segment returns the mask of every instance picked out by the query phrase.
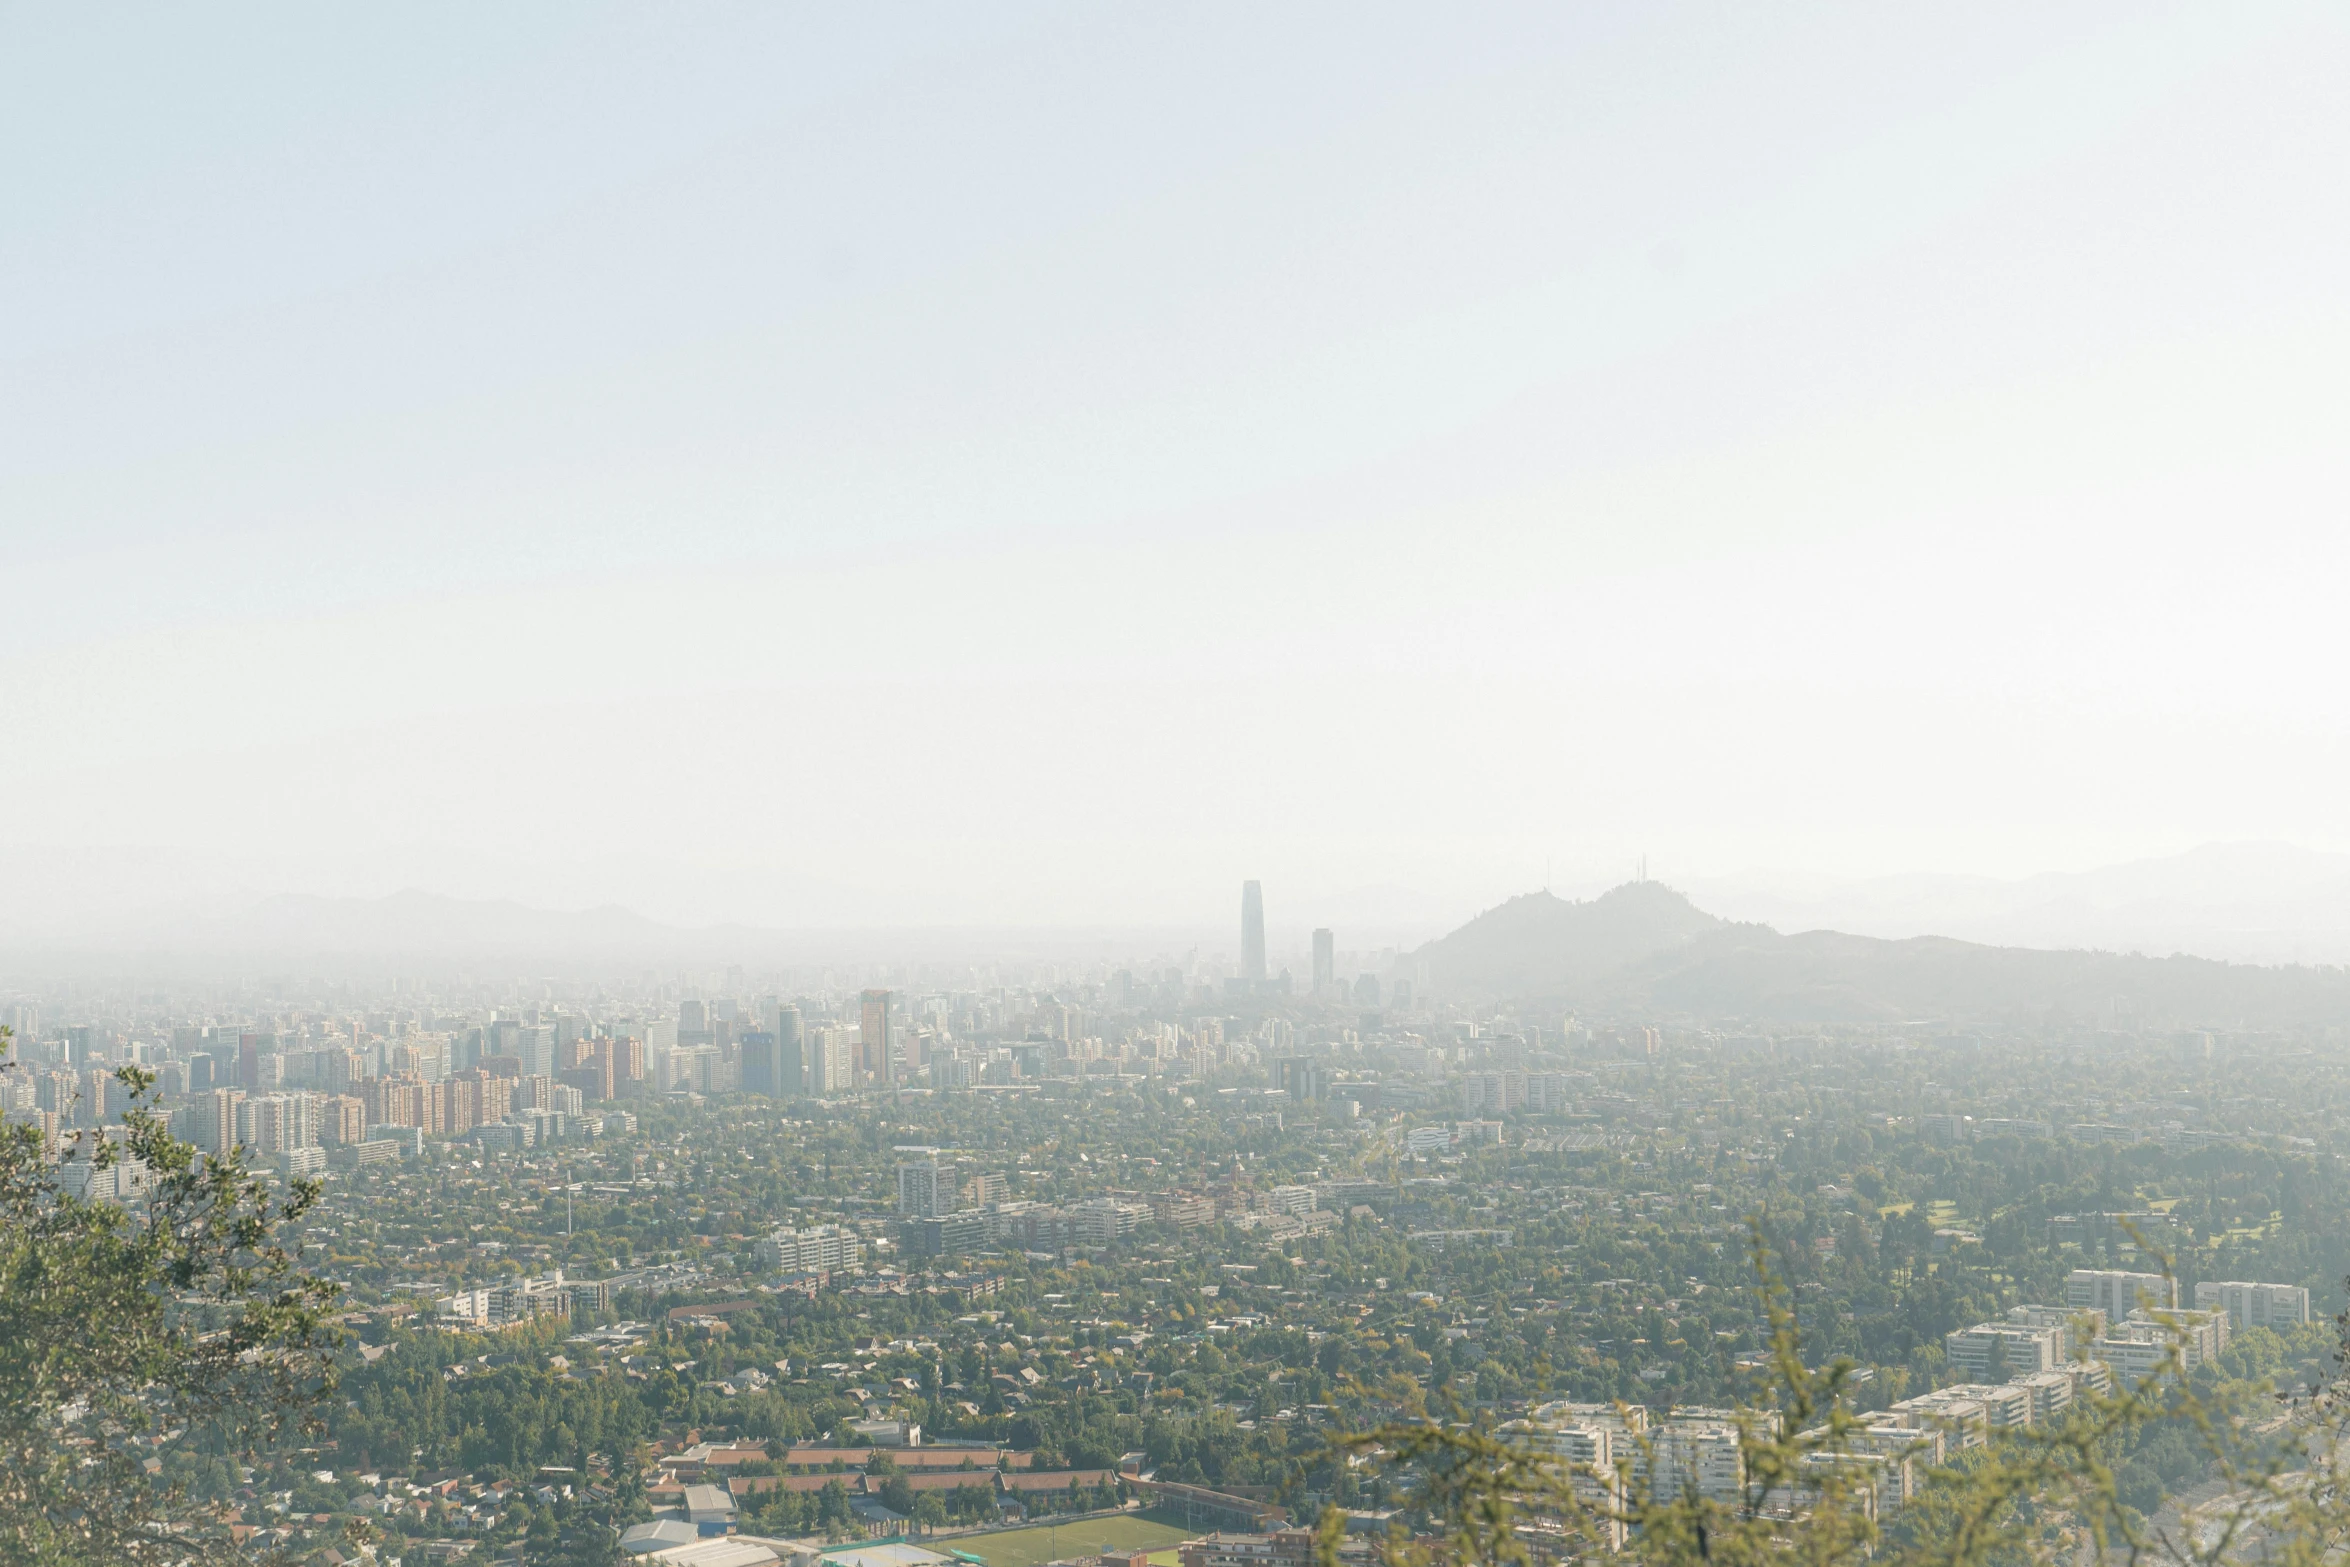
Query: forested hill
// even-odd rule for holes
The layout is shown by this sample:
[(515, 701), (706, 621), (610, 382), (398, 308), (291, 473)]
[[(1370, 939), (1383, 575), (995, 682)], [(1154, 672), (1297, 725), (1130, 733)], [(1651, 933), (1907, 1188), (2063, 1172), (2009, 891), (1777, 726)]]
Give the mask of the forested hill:
[(2293, 1028), (2350, 1023), (2350, 972), (2339, 968), (2230, 964), (2192, 957), (1995, 947), (1937, 937), (1890, 940), (1818, 930), (1788, 936), (1763, 925), (1723, 922), (1659, 883), (1631, 883), (1586, 902), (1567, 902), (1543, 892), (1514, 899), (1414, 953), (1436, 995), (1458, 999), (1556, 1003), (1602, 1015), (1784, 1023), (1943, 1020), (1958, 1024), (2062, 1017), (2080, 1021), (2120, 1016), (2130, 1028)]
[(1685, 896), (1656, 882), (1627, 883), (1589, 902), (1566, 901), (1543, 891), (1518, 897), (1480, 915), (1459, 930), (1424, 946), (1413, 956), (1427, 965), (1430, 984), (1437, 995), (1459, 997), (1575, 996), (1590, 993), (1631, 964), (1683, 947), (1696, 936), (1721, 928), (1724, 922), (1696, 908)]

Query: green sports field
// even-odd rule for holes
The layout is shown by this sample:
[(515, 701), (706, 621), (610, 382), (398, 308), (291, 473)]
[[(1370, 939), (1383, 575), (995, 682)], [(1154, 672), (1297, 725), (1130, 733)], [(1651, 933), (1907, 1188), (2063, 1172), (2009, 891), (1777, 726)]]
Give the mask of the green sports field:
[(946, 1537), (931, 1543), (929, 1548), (941, 1551), (954, 1550), (983, 1558), (988, 1567), (1039, 1567), (1046, 1562), (1114, 1549), (1127, 1550), (1138, 1548), (1171, 1553), (1175, 1545), (1202, 1532), (1134, 1515), (1077, 1520), (1063, 1525), (1042, 1525), (996, 1533)]

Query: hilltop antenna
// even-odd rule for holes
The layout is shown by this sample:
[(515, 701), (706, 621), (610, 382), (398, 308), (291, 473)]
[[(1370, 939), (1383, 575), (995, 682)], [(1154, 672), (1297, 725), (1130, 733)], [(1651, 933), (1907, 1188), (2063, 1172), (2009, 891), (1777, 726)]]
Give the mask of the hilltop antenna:
[(1636, 881), (1645, 884), (1648, 879), (1645, 853), (1639, 857)]

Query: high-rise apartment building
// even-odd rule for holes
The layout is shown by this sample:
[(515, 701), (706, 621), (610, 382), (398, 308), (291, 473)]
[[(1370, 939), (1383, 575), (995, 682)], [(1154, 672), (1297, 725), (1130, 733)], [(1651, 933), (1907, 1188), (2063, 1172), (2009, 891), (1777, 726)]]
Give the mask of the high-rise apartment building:
[(618, 1090), (614, 1041), (607, 1039), (583, 1040), (575, 1047), (578, 1058), (576, 1064), (558, 1074), (560, 1081), (577, 1090), (587, 1103), (599, 1103), (613, 1099)]
[(1316, 998), (1327, 998), (1335, 982), (1334, 932), (1327, 928), (1318, 928), (1313, 933), (1313, 990)]
[(2064, 1328), (2052, 1326), (2038, 1326), (2012, 1321), (1989, 1321), (1945, 1334), (1945, 1361), (1950, 1368), (1963, 1373), (1970, 1382), (2004, 1382), (2054, 1369), (2064, 1360)]
[(955, 1189), (951, 1171), (942, 1167), (933, 1154), (898, 1164), (898, 1212), (906, 1218), (932, 1218), (953, 1210)]
[(1472, 1115), (1497, 1115), (1515, 1112), (1527, 1106), (1530, 1076), (1519, 1069), (1512, 1068), (1494, 1072), (1468, 1073), (1462, 1079), (1462, 1106), (1465, 1113)]
[(2176, 1280), (2161, 1274), (2085, 1269), (2075, 1269), (2067, 1277), (2065, 1303), (2069, 1310), (2101, 1310), (2109, 1323), (2119, 1323), (2141, 1307), (2158, 1310), (2175, 1310), (2179, 1304)]
[(1243, 884), (1241, 929), (1242, 978), (1253, 983), (1260, 983), (1267, 978), (1266, 950), (1261, 888), (1259, 881), (1249, 880)]
[(333, 1048), (320, 1053), (319, 1078), (322, 1087), (332, 1094), (345, 1094), (366, 1075), (364, 1061), (359, 1051), (347, 1048)]
[(807, 1038), (808, 1072), (808, 1092), (815, 1097), (833, 1097), (853, 1092), (861, 1048), (857, 1039), (844, 1026), (825, 1025), (810, 1030)]
[(243, 1100), (235, 1106), (236, 1140), (266, 1155), (319, 1146), (320, 1128), (315, 1099), (306, 1093), (264, 1095)]
[(1531, 1418), (1510, 1423), (1503, 1429), (1508, 1438), (1570, 1464), (1572, 1489), (1594, 1513), (1594, 1521), (1602, 1531), (1601, 1542), (1610, 1551), (1622, 1549), (1628, 1533), (1621, 1519), (1627, 1499), (1625, 1470), (1646, 1456), (1641, 1440), (1646, 1430), (1645, 1411), (1634, 1406), (1636, 1426), (1620, 1416), (1612, 1406), (1559, 1404), (1538, 1407)]
[(189, 1141), (208, 1153), (225, 1153), (234, 1147), (237, 1141), (238, 1109), (245, 1096), (240, 1089), (219, 1088), (210, 1091), (195, 1100), (191, 1107)]
[(2194, 1305), (2199, 1310), (2225, 1312), (2233, 1329), (2305, 1325), (2311, 1320), (2308, 1289), (2299, 1286), (2241, 1281), (2198, 1282), (2194, 1288)]
[(858, 1266), (864, 1260), (865, 1250), (862, 1240), (855, 1232), (836, 1225), (820, 1225), (805, 1229), (779, 1228), (755, 1244), (754, 1253), (758, 1266), (769, 1271), (815, 1271)]
[(324, 1097), (319, 1107), (318, 1141), (325, 1145), (352, 1146), (364, 1140), (366, 1121), (364, 1105), (359, 1098), (347, 1093)]

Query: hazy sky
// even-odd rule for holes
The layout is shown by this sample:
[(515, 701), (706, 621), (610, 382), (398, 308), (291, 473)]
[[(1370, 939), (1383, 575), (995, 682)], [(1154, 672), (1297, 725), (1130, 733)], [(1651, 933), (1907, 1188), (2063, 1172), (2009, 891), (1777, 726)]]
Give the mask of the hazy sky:
[(2062, 869), (2246, 836), (2350, 849), (2341, 585), (2350, 578), (2350, 25), (2328, 8), (1990, 5), (1986, 6), (1343, 6), (0, 7), (0, 850), (155, 849), (225, 886), (372, 894), (402, 886), (777, 924), (1225, 919), (1243, 875), (1263, 878), (1277, 923), (1377, 886), (1481, 905), (1553, 875), (1563, 886), (1780, 865), (1835, 872)]

